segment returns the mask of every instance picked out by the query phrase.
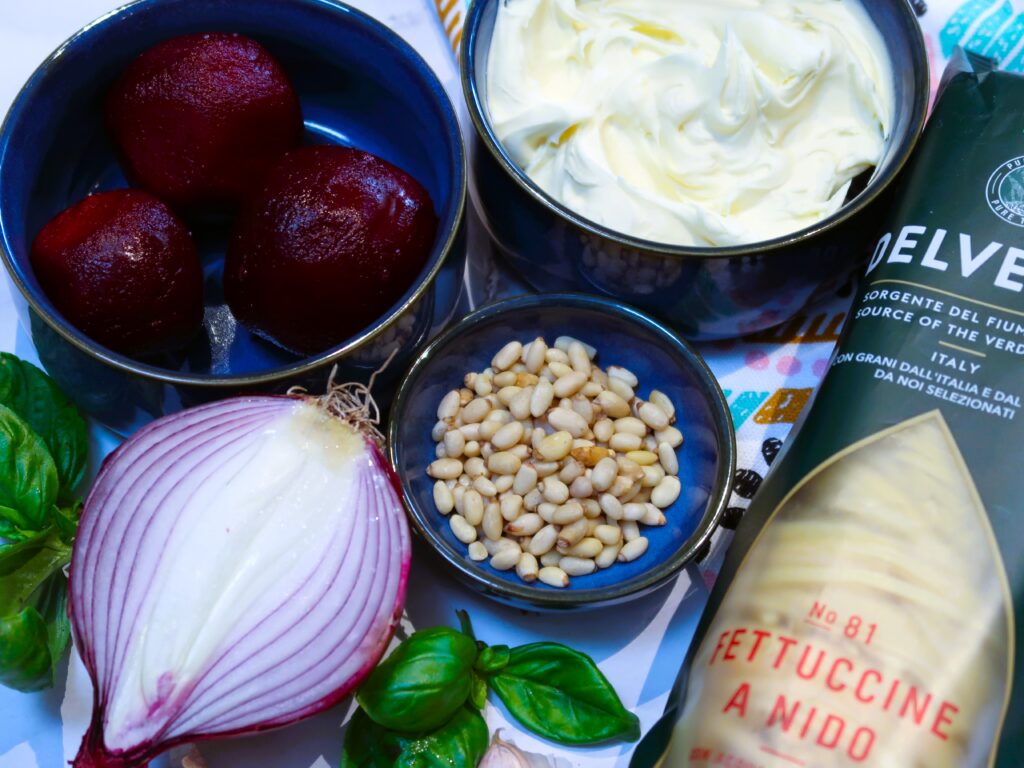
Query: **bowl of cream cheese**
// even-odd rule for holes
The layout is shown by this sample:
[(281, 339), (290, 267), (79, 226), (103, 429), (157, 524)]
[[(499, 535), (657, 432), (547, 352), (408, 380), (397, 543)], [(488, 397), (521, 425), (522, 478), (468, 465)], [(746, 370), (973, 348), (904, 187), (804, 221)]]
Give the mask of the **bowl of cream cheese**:
[(692, 338), (720, 338), (758, 331), (788, 320), (816, 293), (843, 280), (864, 260), (880, 200), (914, 148), (926, 118), (929, 90), (927, 57), (917, 20), (904, 0), (475, 0), (467, 17), (461, 55), (462, 80), (476, 135), (471, 152), (471, 191), (487, 228), (508, 263), (537, 291), (580, 290), (613, 296), (652, 311)]

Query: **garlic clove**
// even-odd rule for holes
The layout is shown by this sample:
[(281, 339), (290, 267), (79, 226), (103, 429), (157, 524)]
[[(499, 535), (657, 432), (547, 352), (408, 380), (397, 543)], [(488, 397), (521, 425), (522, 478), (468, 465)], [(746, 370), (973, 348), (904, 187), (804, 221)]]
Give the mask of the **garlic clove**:
[(562, 768), (563, 762), (551, 757), (522, 751), (516, 745), (500, 738), (500, 729), (493, 737), (491, 745), (479, 764), (477, 768)]

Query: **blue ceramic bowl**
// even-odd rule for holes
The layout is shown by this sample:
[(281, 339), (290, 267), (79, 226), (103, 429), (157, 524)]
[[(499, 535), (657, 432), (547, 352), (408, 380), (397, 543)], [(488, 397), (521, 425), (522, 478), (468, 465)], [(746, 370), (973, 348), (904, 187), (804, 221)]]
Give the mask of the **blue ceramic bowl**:
[[(465, 251), (463, 227), (465, 163), (458, 121), (444, 89), (423, 59), (391, 30), (362, 13), (330, 0), (140, 0), (100, 18), (63, 43), (33, 74), (16, 99), (0, 132), (0, 251), (15, 285), (20, 314), (47, 370), (83, 409), (123, 434), (153, 418), (195, 403), (244, 391), (278, 392), (296, 383), (321, 390), (333, 365), (338, 364), (340, 378), (364, 379), (398, 348), (389, 372), (398, 373), (418, 346), (450, 321), (460, 293)], [(189, 221), (205, 264), (206, 330), (181, 355), (139, 362), (99, 346), (65, 321), (41, 290), (27, 262), (31, 243), (42, 226), (58, 212), (94, 191), (127, 186), (101, 117), (104, 94), (125, 66), (143, 50), (170, 37), (203, 31), (233, 31), (258, 39), (282, 64), (300, 95), (308, 143), (350, 144), (384, 157), (416, 178), (431, 194), (439, 221), (437, 238), (428, 262), (412, 287), (371, 327), (315, 358), (301, 359), (256, 338), (235, 323), (224, 302), (221, 285), (222, 255), (230, 221)]]
[(460, 61), (462, 82), (476, 137), (470, 148), (470, 175), (480, 212), (490, 234), (509, 264), (537, 291), (575, 290), (603, 294), (627, 302), (661, 317), (688, 338), (707, 339), (732, 337), (776, 326), (795, 315), (816, 293), (839, 286), (866, 260), (875, 221), (886, 205), (883, 195), (908, 159), (925, 124), (930, 90), (927, 54), (920, 28), (909, 3), (904, 0), (862, 0), (867, 11), (882, 33), (894, 71), (895, 113), (891, 137), (878, 168), (862, 190), (834, 215), (811, 227), (776, 239), (739, 247), (701, 248), (667, 245), (627, 236), (585, 219), (542, 190), (512, 160), (494, 133), (488, 112), (486, 68), (496, 15), (502, 0), (474, 0), (467, 14)]
[[(712, 374), (696, 351), (651, 317), (614, 301), (580, 294), (556, 294), (512, 299), (480, 309), (442, 335), (419, 356), (399, 390), (389, 423), (390, 457), (402, 484), (406, 505), (415, 529), (463, 582), (486, 595), (515, 606), (538, 609), (578, 609), (616, 604), (645, 595), (670, 581), (708, 543), (729, 498), (735, 466), (735, 438), (727, 404)], [(569, 588), (559, 590), (537, 582), (527, 585), (512, 572), (497, 571), (486, 562), (470, 561), (466, 546), (455, 538), (445, 517), (438, 512), (432, 499), (433, 480), (426, 475), (426, 468), (435, 458), (435, 444), (431, 436), (440, 399), (450, 390), (461, 386), (465, 373), (487, 369), (494, 354), (511, 339), (527, 341), (541, 335), (551, 343), (560, 335), (570, 335), (596, 347), (600, 366), (623, 365), (635, 373), (641, 383), (637, 394), (645, 397), (653, 388), (664, 391), (677, 407), (677, 426), (686, 438), (678, 453), (683, 491), (678, 501), (665, 511), (667, 526), (643, 529), (650, 542), (648, 551), (633, 563), (620, 563), (588, 576), (572, 578)]]

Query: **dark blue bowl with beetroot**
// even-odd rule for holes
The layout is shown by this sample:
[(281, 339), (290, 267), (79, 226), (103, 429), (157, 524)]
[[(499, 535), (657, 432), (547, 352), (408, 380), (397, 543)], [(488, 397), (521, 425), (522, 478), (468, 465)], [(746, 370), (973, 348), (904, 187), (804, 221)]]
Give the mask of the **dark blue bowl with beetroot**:
[[(643, 596), (671, 582), (685, 565), (699, 556), (709, 541), (729, 498), (735, 466), (735, 438), (728, 407), (717, 382), (698, 353), (665, 326), (643, 313), (613, 300), (580, 294), (552, 294), (516, 298), (488, 306), (465, 318), (428, 346), (417, 358), (397, 393), (389, 424), (389, 456), (397, 472), (414, 529), (459, 580), (471, 588), (497, 600), (521, 608), (548, 610), (588, 609), (626, 602)], [(598, 349), (595, 362), (603, 368), (618, 364), (631, 370), (639, 380), (637, 394), (645, 398), (653, 388), (665, 392), (676, 406), (676, 427), (683, 433), (684, 443), (677, 451), (682, 491), (676, 501), (664, 510), (667, 525), (642, 527), (650, 547), (640, 558), (583, 576), (572, 577), (566, 589), (521, 581), (514, 571), (497, 571), (487, 561), (475, 562), (451, 530), (448, 518), (438, 511), (433, 500), (433, 480), (425, 471), (436, 455), (431, 432), (437, 420), (437, 407), (446, 393), (462, 386), (465, 373), (484, 371), (497, 351), (511, 340), (529, 341), (541, 335), (551, 344), (560, 335), (571, 336)]]
[[(365, 380), (394, 353), (387, 371), (393, 381), (417, 349), (451, 320), (461, 292), (464, 251), (465, 162), (459, 125), (450, 100), (434, 73), (414, 49), (388, 28), (363, 13), (331, 0), (139, 0), (96, 20), (64, 43), (36, 70), (17, 97), (0, 132), (0, 252), (16, 288), (13, 292), (22, 322), (48, 371), (84, 410), (119, 432), (127, 433), (150, 420), (190, 405), (246, 391), (281, 392), (295, 384), (322, 391), (335, 364), (340, 380)], [(101, 346), (71, 325), (46, 297), (32, 271), (28, 257), (35, 236), (54, 215), (93, 192), (128, 186), (103, 119), (105, 94), (125, 67), (145, 49), (173, 37), (207, 31), (236, 32), (258, 40), (280, 63), (298, 92), (304, 119), (306, 144), (348, 144), (379, 156), (413, 176), (430, 194), (438, 224), (433, 248), (415, 281), (374, 323), (322, 353), (307, 357), (292, 354), (253, 335), (233, 319), (222, 294), (223, 256), (231, 222), (211, 217), (187, 220), (203, 262), (205, 314), (202, 332), (180, 353), (135, 360)]]

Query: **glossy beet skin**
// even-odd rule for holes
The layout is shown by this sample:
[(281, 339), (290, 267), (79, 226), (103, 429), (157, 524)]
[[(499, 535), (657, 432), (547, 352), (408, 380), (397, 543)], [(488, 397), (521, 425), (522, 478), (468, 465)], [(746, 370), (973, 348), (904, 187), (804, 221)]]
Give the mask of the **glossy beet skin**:
[(282, 68), (258, 42), (238, 34), (206, 33), (173, 38), (146, 50), (128, 66), (109, 92), (106, 103), (106, 119), (129, 179), (179, 209), (234, 205), (257, 184), (271, 164), (284, 152), (300, 143), (303, 126), (298, 96)]
[(316, 354), (342, 343), (380, 318), (413, 284), (428, 259), (438, 223), (428, 193), (415, 179), (386, 161), (363, 151), (335, 145), (300, 148), (285, 155), (270, 171), (260, 189), (242, 208), (228, 250), (225, 266), (225, 297), (236, 318), (252, 331), (298, 354)]
[(203, 316), (203, 286), (202, 269), (196, 248), (186, 227), (164, 203), (141, 190), (123, 189), (95, 194), (66, 209), (44, 226), (33, 243), (30, 259), (34, 274), (50, 301), (77, 329), (101, 344), (128, 356), (166, 351), (183, 345), (199, 330)]

